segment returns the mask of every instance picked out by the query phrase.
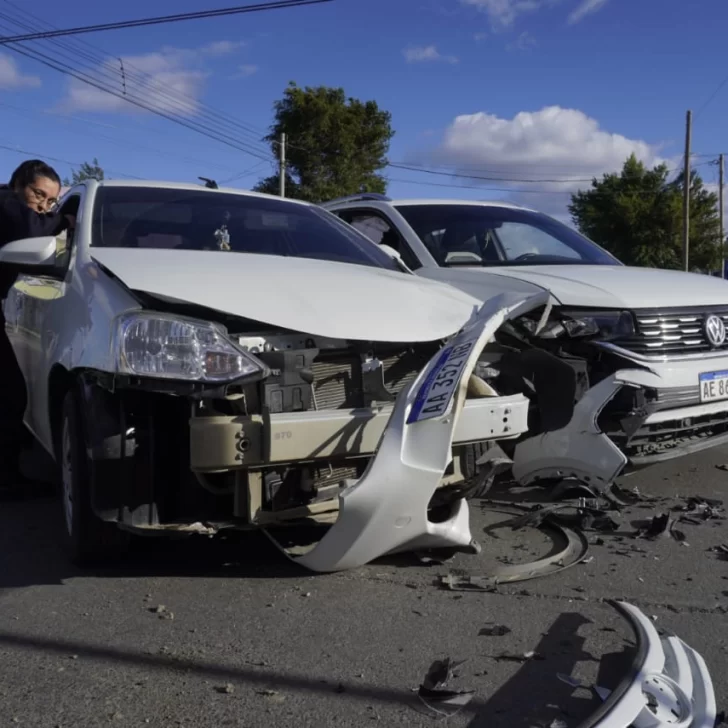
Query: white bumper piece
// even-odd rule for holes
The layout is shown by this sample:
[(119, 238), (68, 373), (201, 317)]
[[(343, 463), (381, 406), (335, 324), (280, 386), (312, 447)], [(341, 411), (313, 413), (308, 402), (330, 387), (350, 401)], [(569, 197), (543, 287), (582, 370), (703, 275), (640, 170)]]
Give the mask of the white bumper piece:
[(525, 440), (517, 445), (514, 453), (513, 476), (520, 484), (529, 485), (541, 479), (556, 478), (575, 478), (584, 482), (609, 486), (618, 476), (629, 460), (621, 451), (598, 427), (597, 420), (602, 410), (623, 386), (645, 387), (654, 375), (646, 370), (622, 370), (606, 378), (586, 392), (576, 406), (571, 420), (567, 426), (556, 431), (544, 433)]
[[(329, 572), (358, 567), (389, 553), (417, 548), (466, 547), (472, 543), (467, 502), (463, 500), (457, 502), (446, 520), (434, 523), (428, 519), (428, 506), (452, 458), (453, 437), (465, 402), (467, 384), (484, 347), (504, 321), (547, 303), (549, 293), (540, 293), (535, 296), (504, 294), (489, 300), (428, 364), (411, 385), (400, 392), (376, 453), (363, 476), (340, 494), (338, 519), (317, 545), (305, 554), (290, 558), (315, 572)], [(528, 400), (524, 397), (492, 397), (492, 406), (480, 422), (479, 440), (494, 440), (516, 436), (527, 430)]]
[(615, 602), (614, 606), (629, 620), (637, 641), (637, 654), (631, 670), (618, 687), (606, 699), (598, 711), (581, 724), (579, 728), (697, 728), (714, 728), (717, 714), (715, 695), (710, 675), (704, 660), (698, 653), (673, 634), (661, 639), (652, 622), (637, 608), (624, 602)]

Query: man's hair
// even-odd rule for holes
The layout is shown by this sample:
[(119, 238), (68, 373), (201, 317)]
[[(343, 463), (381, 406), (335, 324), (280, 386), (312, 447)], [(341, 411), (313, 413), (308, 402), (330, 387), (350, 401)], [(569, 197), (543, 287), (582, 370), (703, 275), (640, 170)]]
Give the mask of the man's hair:
[(41, 160), (28, 160), (19, 165), (12, 174), (8, 185), (12, 190), (16, 190), (24, 188), (29, 185), (33, 184), (38, 177), (45, 177), (55, 182), (60, 186), (62, 184), (59, 176), (53, 168)]

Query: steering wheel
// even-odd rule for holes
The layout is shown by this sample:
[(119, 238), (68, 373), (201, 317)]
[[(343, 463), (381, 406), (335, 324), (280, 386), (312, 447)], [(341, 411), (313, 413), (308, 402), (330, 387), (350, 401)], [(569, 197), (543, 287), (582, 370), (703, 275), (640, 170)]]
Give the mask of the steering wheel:
[(513, 259), (512, 260), (511, 262), (514, 262), (518, 261), (536, 257), (541, 257), (541, 254), (539, 253), (528, 252), (520, 255)]

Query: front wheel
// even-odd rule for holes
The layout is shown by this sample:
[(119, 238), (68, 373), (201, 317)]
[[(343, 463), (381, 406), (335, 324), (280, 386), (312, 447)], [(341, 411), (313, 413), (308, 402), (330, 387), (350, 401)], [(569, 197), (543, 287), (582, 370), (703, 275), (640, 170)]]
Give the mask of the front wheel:
[(80, 565), (96, 564), (119, 556), (125, 552), (129, 544), (129, 534), (122, 531), (113, 523), (102, 521), (93, 511), (91, 497), (93, 470), (90, 466), (86, 435), (89, 425), (82, 398), (76, 388), (71, 388), (64, 400), (59, 446), (59, 460), (61, 468), (62, 502), (67, 546), (71, 560)]

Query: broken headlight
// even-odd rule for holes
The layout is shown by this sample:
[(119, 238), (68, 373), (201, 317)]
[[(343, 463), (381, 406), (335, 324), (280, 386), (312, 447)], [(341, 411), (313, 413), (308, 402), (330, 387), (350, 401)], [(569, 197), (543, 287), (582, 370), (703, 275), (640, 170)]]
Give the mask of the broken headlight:
[(113, 352), (118, 372), (138, 376), (215, 383), (236, 381), (249, 378), (264, 378), (268, 373), (268, 368), (256, 358), (242, 350), (228, 338), (225, 329), (213, 323), (158, 313), (138, 312), (124, 315), (118, 319), (113, 339)]
[[(562, 310), (555, 315), (559, 318), (551, 318), (538, 333), (539, 338), (555, 339), (565, 335), (574, 338), (594, 338), (602, 341), (629, 337), (635, 334), (634, 322), (631, 313), (624, 311), (572, 311)], [(535, 333), (536, 326), (534, 321), (531, 333)]]

